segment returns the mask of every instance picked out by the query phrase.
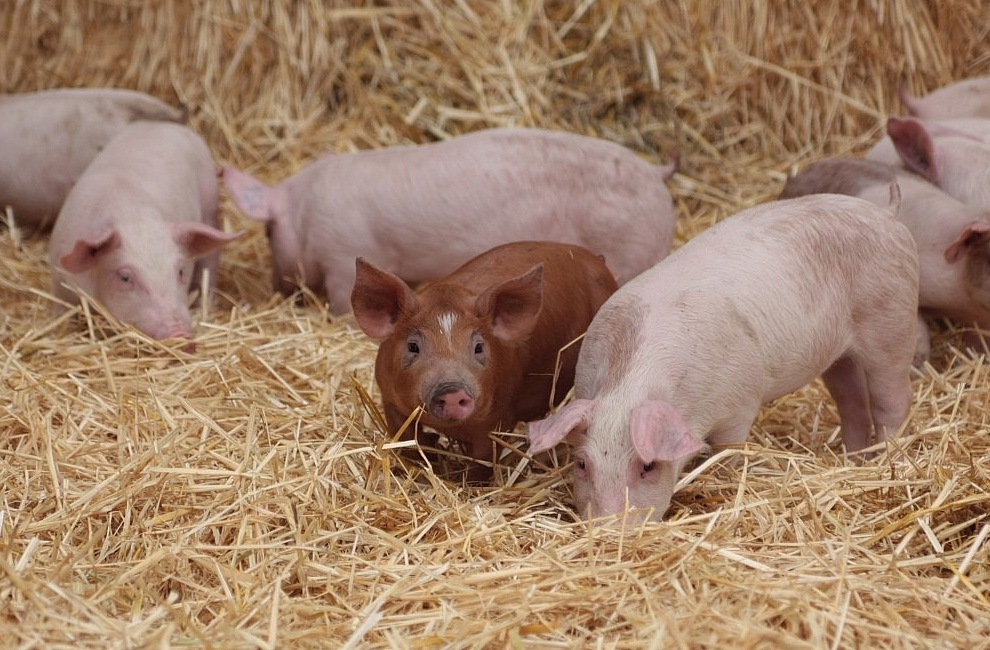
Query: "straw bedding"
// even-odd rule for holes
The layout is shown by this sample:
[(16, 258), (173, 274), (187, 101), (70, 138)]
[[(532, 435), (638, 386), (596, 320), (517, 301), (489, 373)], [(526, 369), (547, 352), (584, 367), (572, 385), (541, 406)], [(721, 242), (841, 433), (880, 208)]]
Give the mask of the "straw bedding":
[[(8, 647), (503, 647), (978, 648), (990, 645), (990, 449), (987, 363), (961, 350), (961, 332), (939, 325), (932, 362), (914, 378), (915, 405), (897, 450), (859, 465), (842, 457), (834, 405), (818, 382), (765, 408), (744, 448), (724, 450), (698, 465), (675, 496), (667, 521), (624, 532), (586, 525), (571, 512), (566, 451), (546, 462), (527, 459), (522, 428), (507, 436), (494, 487), (464, 487), (455, 455), (418, 459), (416, 449), (384, 438), (372, 372), (375, 347), (347, 318), (333, 318), (314, 295), (295, 301), (271, 295), (266, 237), (224, 200), (225, 227), (250, 232), (223, 252), (218, 298), (199, 321), (194, 354), (114, 326), (95, 304), (60, 318), (52, 317), (45, 239), (13, 227), (0, 233), (3, 409), (0, 413), (0, 643)], [(918, 94), (963, 77), (990, 74), (986, 45), (990, 11), (982, 0), (856, 2), (703, 0), (683, 2), (425, 0), (391, 3), (252, 2), (205, 0), (199, 3), (17, 0), (0, 4), (0, 92), (17, 92), (64, 86), (132, 87), (190, 107), (190, 125), (208, 140), (217, 159), (276, 182), (326, 150), (347, 151), (431, 141), (485, 127), (520, 125), (561, 129), (615, 140), (658, 163), (680, 151), (682, 166), (670, 183), (679, 214), (678, 244), (733, 212), (776, 196), (788, 172), (828, 155), (863, 152), (879, 135), (886, 114), (899, 112), (898, 81)]]

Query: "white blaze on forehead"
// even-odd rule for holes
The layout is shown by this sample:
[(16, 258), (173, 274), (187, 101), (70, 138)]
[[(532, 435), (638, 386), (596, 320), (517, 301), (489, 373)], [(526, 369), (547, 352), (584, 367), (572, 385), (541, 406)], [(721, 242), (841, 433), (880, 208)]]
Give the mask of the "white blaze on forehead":
[(457, 315), (450, 312), (446, 312), (439, 315), (437, 319), (441, 330), (445, 335), (449, 343), (452, 343), (452, 333), (453, 327), (457, 319)]

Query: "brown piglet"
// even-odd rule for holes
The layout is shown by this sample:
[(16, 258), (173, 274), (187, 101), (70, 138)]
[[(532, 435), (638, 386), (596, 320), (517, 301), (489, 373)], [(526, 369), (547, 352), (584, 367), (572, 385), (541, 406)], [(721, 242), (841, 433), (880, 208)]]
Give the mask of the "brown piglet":
[[(374, 367), (390, 433), (396, 433), (416, 407), (424, 407), (418, 423), (463, 443), (469, 456), (480, 461), (490, 461), (494, 455), (489, 433), (494, 430), (511, 430), (518, 422), (544, 416), (553, 402), (558, 403), (572, 387), (580, 342), (569, 345), (584, 333), (598, 309), (618, 287), (614, 278), (602, 259), (580, 246), (546, 242), (516, 242), (496, 247), (470, 260), (445, 278), (413, 291), (405, 281), (357, 257), (356, 279), (352, 294), (352, 306), (356, 322), (367, 335), (382, 340)], [(403, 439), (411, 439), (416, 433), (414, 424), (403, 433)], [(479, 468), (472, 476), (487, 474)]]

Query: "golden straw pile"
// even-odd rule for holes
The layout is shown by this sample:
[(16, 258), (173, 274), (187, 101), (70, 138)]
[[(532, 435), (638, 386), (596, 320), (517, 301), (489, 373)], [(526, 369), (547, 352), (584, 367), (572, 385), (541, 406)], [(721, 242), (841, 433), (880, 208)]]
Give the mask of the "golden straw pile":
[[(333, 318), (312, 294), (297, 301), (272, 295), (265, 233), (223, 200), (225, 228), (251, 233), (224, 250), (217, 300), (199, 321), (194, 354), (112, 325), (95, 304), (57, 319), (52, 316), (45, 238), (11, 228), (0, 231), (2, 321), (0, 441), (0, 646), (60, 648), (204, 647), (269, 648), (613, 647), (618, 648), (990, 648), (990, 380), (986, 359), (961, 350), (961, 332), (939, 325), (931, 365), (914, 377), (915, 407), (894, 452), (858, 465), (842, 457), (834, 405), (818, 382), (765, 408), (745, 448), (725, 450), (698, 465), (675, 497), (666, 521), (627, 531), (588, 526), (570, 510), (568, 458), (562, 448), (551, 466), (527, 458), (523, 427), (508, 436), (493, 487), (463, 487), (456, 456), (431, 467), (383, 434), (372, 370), (375, 348), (348, 318)], [(881, 135), (885, 116), (901, 111), (895, 88), (902, 79), (916, 95), (965, 77), (990, 74), (987, 36), (990, 8), (983, 0), (792, 0), (569, 0), (413, 0), (389, 2), (10, 0), (0, 4), (0, 93), (79, 85), (134, 88), (191, 109), (190, 125), (208, 140), (219, 164), (233, 164), (274, 183), (321, 154), (433, 141), (481, 128), (515, 125), (561, 129), (614, 140), (659, 163), (681, 152), (681, 170), (670, 182), (680, 216), (678, 243), (742, 208), (775, 197), (788, 173), (827, 155), (862, 152)]]

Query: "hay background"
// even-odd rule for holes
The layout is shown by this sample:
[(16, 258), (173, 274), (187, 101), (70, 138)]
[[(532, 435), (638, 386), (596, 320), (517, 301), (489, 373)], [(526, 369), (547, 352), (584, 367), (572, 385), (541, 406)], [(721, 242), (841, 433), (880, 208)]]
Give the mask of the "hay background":
[[(856, 466), (838, 455), (835, 408), (817, 383), (766, 408), (734, 465), (717, 456), (674, 499), (668, 521), (622, 535), (574, 521), (565, 473), (508, 453), (493, 488), (464, 488), (403, 460), (383, 438), (368, 407), (377, 401), (371, 369), (375, 347), (345, 318), (333, 320), (312, 296), (299, 305), (271, 296), (265, 235), (224, 202), (226, 227), (252, 231), (224, 252), (218, 301), (200, 324), (195, 355), (110, 328), (91, 310), (81, 321), (51, 320), (44, 239), (9, 230), (0, 235), (3, 409), (0, 418), (0, 645), (7, 647), (493, 647), (990, 648), (988, 373), (984, 358), (960, 354), (958, 332), (938, 332), (932, 365), (914, 379), (915, 405), (902, 456)], [(886, 114), (900, 110), (895, 87), (902, 78), (918, 94), (962, 77), (990, 74), (990, 8), (981, 0), (597, 2), (458, 0), (380, 3), (206, 1), (198, 3), (17, 0), (0, 4), (0, 93), (66, 86), (113, 86), (139, 89), (191, 108), (191, 126), (207, 139), (217, 157), (275, 182), (326, 150), (347, 151), (432, 140), (481, 128), (514, 124), (562, 129), (615, 140), (658, 162), (681, 150), (682, 168), (670, 183), (680, 216), (678, 243), (735, 211), (775, 196), (789, 170), (828, 155), (862, 151), (878, 137)]]

